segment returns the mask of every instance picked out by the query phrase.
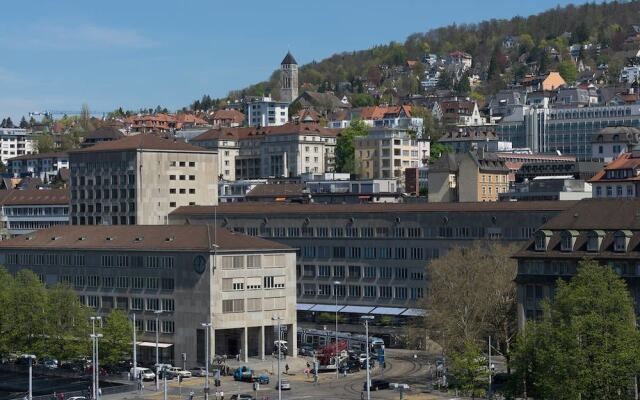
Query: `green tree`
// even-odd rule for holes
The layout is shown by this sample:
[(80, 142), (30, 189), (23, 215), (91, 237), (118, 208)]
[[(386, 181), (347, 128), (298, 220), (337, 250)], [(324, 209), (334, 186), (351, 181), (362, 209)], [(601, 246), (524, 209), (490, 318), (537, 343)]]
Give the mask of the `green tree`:
[(433, 162), (438, 159), (444, 154), (451, 153), (453, 152), (453, 148), (450, 146), (437, 142), (431, 144), (430, 151), (430, 157), (429, 162)]
[(127, 315), (123, 310), (114, 310), (109, 313), (105, 319), (105, 324), (102, 331), (104, 336), (101, 340), (101, 358), (105, 364), (114, 364), (120, 361), (128, 359), (131, 355), (132, 331), (132, 327)]
[(366, 136), (368, 132), (368, 128), (362, 120), (354, 119), (351, 122), (349, 127), (343, 129), (337, 140), (335, 152), (336, 154), (336, 168), (337, 172), (350, 173), (355, 173), (355, 155), (354, 138), (361, 136)]
[(352, 94), (350, 101), (352, 106), (355, 107), (373, 106), (374, 104), (374, 100), (372, 96), (366, 93), (357, 93), (353, 95)]
[(29, 127), (28, 123), (23, 115), (20, 121), (19, 126), (19, 127), (23, 129), (27, 128)]
[(488, 386), (488, 365), (486, 357), (482, 353), (479, 346), (473, 341), (465, 341), (461, 350), (453, 352), (449, 369), (450, 374), (454, 377), (454, 386), (460, 390), (465, 394), (474, 398), (477, 396), (483, 397)]
[(13, 323), (9, 329), (8, 340), (15, 352), (40, 355), (46, 353), (46, 341), (44, 336), (48, 334), (46, 321), (48, 320), (47, 292), (43, 284), (35, 273), (27, 269), (22, 269), (16, 273), (13, 286), (13, 290), (10, 295), (8, 312)]
[(570, 84), (576, 81), (578, 72), (576, 67), (574, 63), (570, 60), (565, 60), (558, 64), (558, 71), (564, 80), (569, 84)]
[(14, 283), (14, 278), (4, 267), (0, 267), (0, 357), (8, 355), (11, 351), (12, 347), (11, 339), (11, 335), (13, 328), (13, 316), (11, 313), (11, 297), (15, 292), (13, 287)]
[(78, 301), (77, 295), (71, 287), (58, 284), (48, 290), (47, 346), (46, 351), (47, 355), (55, 357), (59, 359), (72, 359), (80, 357), (87, 354), (90, 350), (89, 345), (89, 310)]
[(44, 133), (37, 135), (37, 141), (38, 153), (46, 153), (53, 152), (54, 150), (54, 142), (53, 138), (50, 134)]
[(462, 75), (460, 79), (454, 86), (454, 91), (455, 91), (457, 95), (464, 96), (468, 95), (471, 91), (471, 87), (469, 79), (471, 74), (467, 71)]
[(577, 274), (568, 284), (559, 279), (554, 298), (544, 304), (544, 319), (540, 322), (533, 322), (528, 325), (516, 345), (514, 361), (516, 369), (516, 380), (520, 385), (520, 392), (543, 398), (566, 399), (625, 399), (639, 368), (640, 352), (637, 343), (640, 338), (635, 325), (634, 304), (624, 281), (608, 266), (600, 265), (593, 261), (582, 261)]

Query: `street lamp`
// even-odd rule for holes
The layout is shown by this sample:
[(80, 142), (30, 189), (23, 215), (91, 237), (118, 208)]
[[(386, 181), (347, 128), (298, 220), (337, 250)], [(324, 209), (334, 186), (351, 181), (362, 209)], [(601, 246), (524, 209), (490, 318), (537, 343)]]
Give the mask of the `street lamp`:
[(92, 323), (92, 333), (90, 336), (92, 340), (92, 380), (93, 400), (97, 399), (98, 387), (98, 378), (99, 380), (97, 369), (98, 360), (97, 351), (97, 337), (95, 329), (96, 321), (102, 322), (102, 318), (99, 316), (91, 316), (90, 319)]
[(374, 316), (366, 315), (361, 317), (361, 319), (364, 320), (365, 325), (366, 343), (366, 386), (367, 400), (370, 400), (370, 375), (369, 344), (368, 325), (369, 321), (374, 319)]
[(28, 400), (32, 400), (33, 396), (32, 391), (32, 373), (33, 359), (37, 358), (36, 357), (35, 355), (26, 355), (22, 357), (27, 357), (28, 359), (29, 364), (28, 375)]
[(94, 386), (94, 399), (98, 400), (100, 391), (99, 384), (99, 339), (103, 337), (103, 334), (97, 333), (99, 334), (94, 334), (90, 335), (92, 339), (93, 343), (94, 353), (93, 355), (95, 362), (93, 365), (94, 381), (93, 388)]
[(336, 379), (340, 378), (339, 377), (338, 346), (338, 294), (337, 287), (342, 284), (340, 281), (333, 281), (334, 286), (335, 306), (335, 333), (334, 360), (336, 368)]
[(161, 313), (162, 315), (162, 309), (158, 310), (155, 310), (154, 313), (156, 316), (155, 332), (156, 334), (155, 352), (156, 358), (156, 391), (159, 391), (159, 317)]
[(200, 324), (206, 329), (205, 338), (205, 367), (206, 375), (204, 385), (204, 395), (205, 400), (208, 400), (209, 394), (209, 341), (210, 329), (212, 325), (212, 322), (202, 323)]
[(132, 318), (132, 328), (133, 336), (133, 371), (132, 380), (135, 381), (137, 380), (137, 349), (136, 328), (136, 315), (137, 314), (133, 313)]
[(278, 337), (278, 351), (277, 368), (277, 372), (278, 400), (282, 400), (281, 391), (281, 371), (280, 367), (281, 349), (281, 323), (282, 317), (275, 315), (272, 318), (273, 321), (277, 321)]

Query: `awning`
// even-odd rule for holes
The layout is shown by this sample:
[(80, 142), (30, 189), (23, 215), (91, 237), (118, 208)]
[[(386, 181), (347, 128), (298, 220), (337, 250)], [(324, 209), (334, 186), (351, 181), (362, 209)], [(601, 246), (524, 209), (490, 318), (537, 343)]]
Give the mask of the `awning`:
[(381, 307), (376, 308), (370, 312), (371, 314), (388, 315), (399, 315), (404, 311), (407, 309), (403, 308), (382, 307)]
[[(154, 348), (156, 347), (156, 343), (154, 342), (137, 342), (137, 345), (143, 347), (150, 347)], [(158, 348), (167, 348), (173, 346), (173, 344), (169, 343), (163, 343), (159, 342), (158, 344)]]
[(338, 311), (344, 307), (345, 306), (339, 305), (336, 307), (335, 305), (317, 304), (310, 308), (309, 311), (328, 312), (334, 312)]
[(375, 307), (367, 306), (346, 306), (339, 312), (343, 313), (352, 313), (367, 314), (371, 312), (374, 308)]
[(405, 316), (423, 316), (426, 314), (426, 310), (411, 308), (409, 308), (400, 315)]
[(309, 304), (299, 303), (296, 305), (296, 309), (300, 311), (306, 311), (316, 305), (314, 304)]

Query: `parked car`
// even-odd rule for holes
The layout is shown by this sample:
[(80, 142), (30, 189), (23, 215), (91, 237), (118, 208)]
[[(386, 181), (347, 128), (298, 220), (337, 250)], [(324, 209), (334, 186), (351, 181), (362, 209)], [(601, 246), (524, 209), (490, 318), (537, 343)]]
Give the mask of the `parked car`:
[(178, 376), (177, 373), (174, 372), (168, 369), (162, 369), (158, 371), (158, 378), (162, 380), (166, 379), (167, 380), (171, 380), (177, 377)]
[(257, 400), (252, 395), (248, 394), (235, 394), (231, 396), (231, 400)]
[[(191, 371), (192, 376), (205, 377), (207, 372), (205, 367), (194, 367), (196, 368), (192, 368)], [(213, 376), (214, 375), (214, 371), (213, 370), (209, 370), (209, 376)]]
[(140, 367), (136, 367), (135, 370), (132, 367), (130, 373), (137, 379), (141, 378), (146, 381), (153, 380), (155, 379), (155, 373), (151, 370), (148, 368)]
[(259, 374), (261, 375), (255, 376), (253, 378), (253, 382), (256, 382), (260, 384), (269, 384), (269, 382), (270, 380), (268, 375), (264, 374)]
[(354, 360), (347, 360), (340, 365), (339, 371), (342, 373), (347, 372), (347, 373), (351, 373), (358, 372), (360, 369), (360, 364), (358, 361)]
[(311, 356), (311, 357), (315, 355), (315, 351), (313, 347), (308, 345), (303, 345), (305, 346), (301, 346), (298, 350), (299, 355), (306, 356)]
[(43, 366), (48, 369), (57, 369), (59, 366), (58, 360), (54, 359), (44, 359), (42, 363)]
[[(286, 379), (280, 379), (280, 382), (281, 390), (289, 390), (291, 389), (290, 382)], [(278, 387), (278, 383), (276, 381), (276, 385), (275, 388), (277, 391)]]
[(70, 397), (66, 400), (86, 400), (88, 399), (84, 396), (76, 396), (72, 397)]
[(192, 375), (190, 371), (181, 369), (182, 368), (176, 367), (172, 367), (170, 368), (166, 368), (165, 370), (174, 374), (177, 376), (182, 376), (182, 378), (190, 378)]
[[(387, 381), (382, 379), (373, 379), (372, 381), (371, 379), (370, 389), (375, 391), (383, 389), (389, 389), (390, 385), (391, 384)], [(367, 387), (366, 380), (363, 384), (363, 388), (366, 392)]]

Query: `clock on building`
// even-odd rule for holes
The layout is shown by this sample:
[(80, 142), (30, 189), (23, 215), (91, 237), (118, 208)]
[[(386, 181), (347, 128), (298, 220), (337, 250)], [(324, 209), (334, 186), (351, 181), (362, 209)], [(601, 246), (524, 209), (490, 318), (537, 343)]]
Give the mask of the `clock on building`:
[(204, 272), (206, 268), (206, 259), (203, 255), (199, 255), (195, 257), (194, 258), (193, 263), (193, 267), (195, 271), (199, 274), (205, 273)]

